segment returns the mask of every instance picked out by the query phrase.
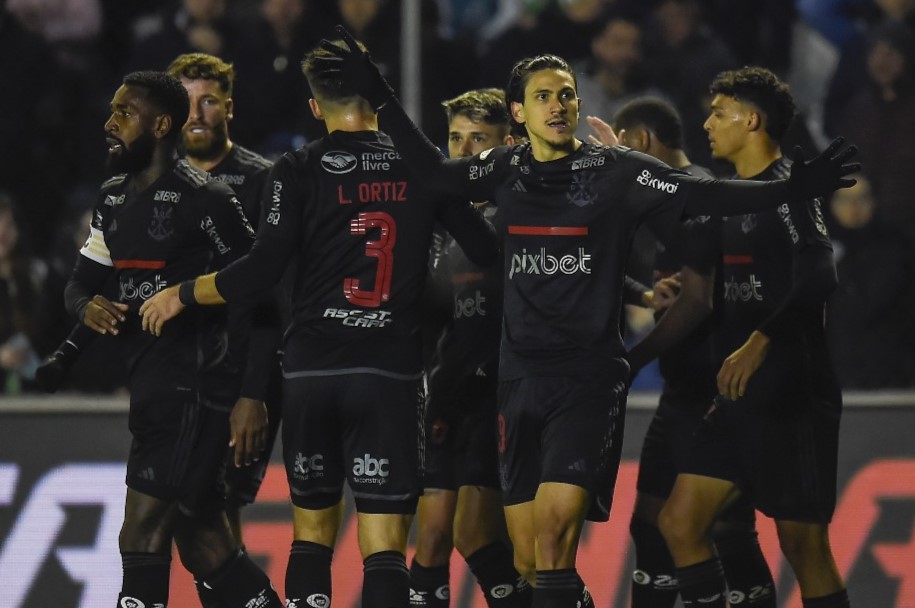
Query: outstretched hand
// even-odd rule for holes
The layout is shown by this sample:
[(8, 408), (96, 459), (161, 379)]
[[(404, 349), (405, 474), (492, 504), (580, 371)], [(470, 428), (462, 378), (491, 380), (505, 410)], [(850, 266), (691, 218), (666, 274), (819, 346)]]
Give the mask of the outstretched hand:
[(376, 111), (396, 96), (393, 90), (381, 74), (379, 69), (364, 46), (359, 44), (341, 24), (335, 28), (346, 47), (345, 48), (323, 38), (319, 43), (319, 47), (329, 55), (317, 55), (312, 62), (317, 71), (326, 74), (337, 73), (354, 88), (359, 95), (367, 100)]
[(804, 201), (827, 195), (840, 188), (847, 188), (855, 185), (856, 179), (846, 177), (861, 170), (861, 164), (848, 162), (857, 154), (858, 148), (853, 145), (843, 147), (844, 138), (838, 137), (821, 153), (809, 161), (805, 160), (801, 147), (795, 147), (792, 157), (793, 162), (788, 183), (789, 196), (794, 201)]
[(162, 290), (144, 302), (140, 308), (139, 313), (142, 317), (142, 329), (151, 333), (156, 336), (160, 336), (165, 322), (177, 316), (185, 307), (181, 302), (179, 296), (179, 286), (175, 285)]
[(614, 132), (610, 124), (598, 117), (594, 116), (586, 116), (586, 123), (591, 127), (595, 134), (588, 134), (588, 141), (595, 145), (615, 146), (619, 144), (622, 136), (622, 131), (618, 134)]

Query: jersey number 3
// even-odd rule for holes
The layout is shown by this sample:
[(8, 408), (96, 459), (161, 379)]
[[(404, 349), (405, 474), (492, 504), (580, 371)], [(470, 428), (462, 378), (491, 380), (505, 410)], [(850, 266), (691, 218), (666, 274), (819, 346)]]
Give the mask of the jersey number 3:
[(380, 212), (368, 212), (359, 214), (350, 223), (350, 233), (354, 235), (365, 235), (371, 228), (380, 228), (378, 238), (366, 241), (365, 256), (377, 258), (377, 265), (374, 288), (370, 290), (364, 290), (360, 288), (360, 280), (355, 278), (344, 278), (343, 290), (347, 301), (356, 306), (371, 307), (377, 307), (389, 300), (391, 287), (393, 264), (394, 259), (393, 250), (396, 240), (396, 222), (388, 213)]

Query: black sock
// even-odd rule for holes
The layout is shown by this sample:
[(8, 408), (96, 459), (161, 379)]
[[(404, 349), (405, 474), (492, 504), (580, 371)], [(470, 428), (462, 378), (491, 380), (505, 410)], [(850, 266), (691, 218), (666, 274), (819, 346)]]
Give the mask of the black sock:
[(282, 607), (282, 604), (266, 574), (251, 560), (247, 553), (239, 551), (236, 555), (231, 557), (213, 572), (201, 578), (203, 585), (214, 591), (219, 602), (227, 608), (243, 608), (250, 605), (260, 608)]
[(221, 608), (218, 596), (215, 591), (207, 587), (200, 581), (195, 579), (194, 582), (202, 608)]
[(532, 593), (530, 585), (517, 571), (514, 566), (512, 553), (504, 543), (496, 541), (476, 551), (465, 559), (471, 571), (476, 578), (489, 608), (526, 608), (530, 606), (532, 599)]
[(576, 608), (582, 596), (581, 585), (581, 580), (575, 568), (554, 570), (537, 571), (532, 604), (534, 608)]
[(804, 608), (850, 608), (850, 602), (847, 594), (847, 590), (845, 589), (826, 596), (811, 598), (802, 598), (802, 603)]
[(673, 608), (679, 593), (675, 566), (664, 539), (657, 527), (634, 517), (630, 523), (630, 533), (634, 543), (636, 560), (631, 585), (631, 608)]
[(721, 562), (717, 558), (713, 558), (687, 567), (677, 569), (677, 577), (680, 587), (680, 593), (684, 608), (726, 608), (726, 583)]
[(450, 599), (449, 570), (449, 563), (441, 566), (426, 567), (418, 563), (414, 557), (410, 569), (410, 606), (414, 608), (448, 608)]
[(125, 606), (132, 605), (129, 600), (133, 599), (136, 605), (154, 606), (158, 604), (167, 605), (168, 601), (171, 558), (170, 554), (163, 554), (139, 552), (121, 552), (123, 569), (122, 590), (118, 597), (118, 606)]
[(307, 541), (293, 541), (287, 566), (285, 582), (285, 592), (288, 603), (297, 606), (316, 605), (325, 607), (330, 606), (332, 591), (331, 565), (334, 549), (320, 544)]
[(403, 554), (397, 551), (381, 551), (368, 556), (364, 561), (364, 580), (362, 596), (362, 608), (405, 608), (409, 605), (410, 593), (410, 580), (405, 558)]
[(776, 593), (773, 579), (758, 542), (757, 532), (752, 529), (731, 530), (715, 535), (714, 540), (724, 571), (728, 586), (730, 603), (741, 607), (746, 606), (754, 608), (776, 608)]

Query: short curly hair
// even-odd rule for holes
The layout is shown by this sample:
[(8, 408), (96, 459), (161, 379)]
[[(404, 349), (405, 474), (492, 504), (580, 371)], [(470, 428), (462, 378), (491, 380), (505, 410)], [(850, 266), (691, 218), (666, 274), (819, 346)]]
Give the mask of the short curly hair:
[(178, 56), (167, 68), (167, 73), (176, 78), (186, 78), (190, 80), (212, 80), (217, 82), (221, 91), (228, 96), (232, 96), (235, 77), (235, 72), (233, 64), (224, 61), (216, 56), (204, 53), (186, 53)]
[(711, 84), (710, 91), (713, 95), (724, 95), (755, 106), (765, 115), (765, 131), (776, 143), (783, 138), (793, 121), (796, 111), (795, 101), (787, 84), (782, 81), (770, 70), (760, 67), (746, 67), (720, 73)]
[(145, 90), (147, 99), (160, 111), (171, 116), (174, 124), (178, 128), (172, 128), (167, 135), (167, 139), (176, 139), (181, 132), (181, 127), (188, 119), (190, 107), (189, 97), (187, 91), (178, 79), (164, 72), (156, 71), (137, 71), (126, 75), (123, 79), (123, 85), (139, 87)]

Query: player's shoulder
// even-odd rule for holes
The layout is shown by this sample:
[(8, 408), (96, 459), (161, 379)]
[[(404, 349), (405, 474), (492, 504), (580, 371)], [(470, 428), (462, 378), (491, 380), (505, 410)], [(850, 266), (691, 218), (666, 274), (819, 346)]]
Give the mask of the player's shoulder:
[(191, 165), (186, 159), (178, 159), (172, 167), (171, 175), (177, 183), (191, 190), (195, 190), (206, 186), (210, 183), (216, 183), (208, 173)]
[(233, 158), (240, 168), (248, 170), (251, 173), (255, 173), (268, 170), (273, 165), (272, 161), (253, 151), (240, 145), (233, 144)]
[(112, 176), (103, 182), (100, 187), (100, 191), (105, 194), (118, 189), (124, 185), (127, 179), (128, 175), (125, 173)]

